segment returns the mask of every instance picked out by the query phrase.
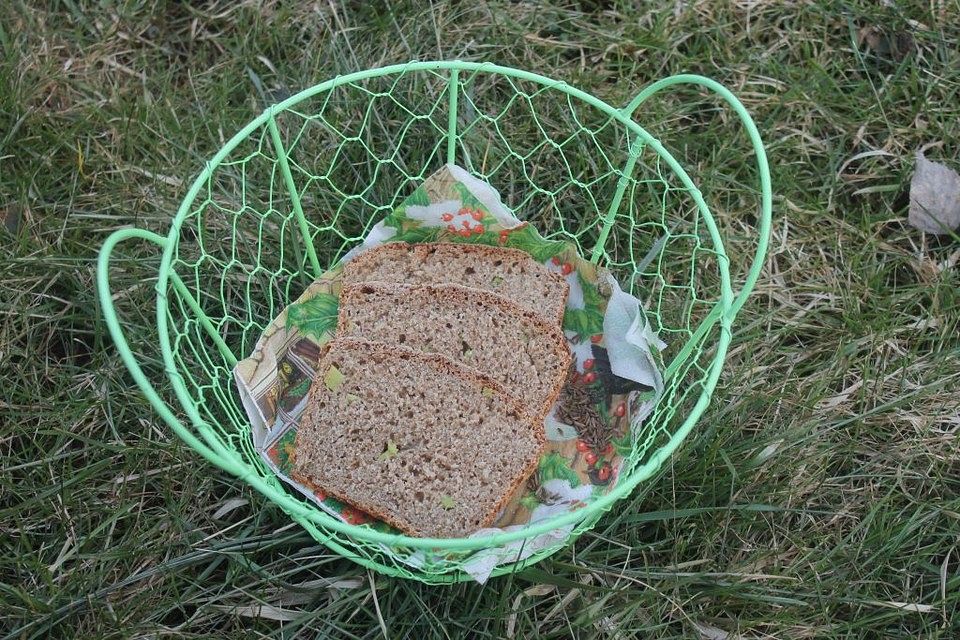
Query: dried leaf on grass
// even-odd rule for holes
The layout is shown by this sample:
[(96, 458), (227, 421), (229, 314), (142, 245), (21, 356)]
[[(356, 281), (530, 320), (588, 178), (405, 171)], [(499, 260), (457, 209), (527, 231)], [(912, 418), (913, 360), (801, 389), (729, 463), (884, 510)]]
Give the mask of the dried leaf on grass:
[(245, 498), (234, 497), (227, 500), (219, 506), (219, 508), (212, 514), (212, 519), (217, 520), (222, 518), (232, 511), (248, 504), (249, 500)]
[(910, 186), (910, 203), (908, 220), (911, 225), (925, 232), (935, 234), (947, 234), (953, 230), (960, 229), (960, 175), (943, 164), (927, 160), (921, 150), (917, 155), (916, 167)]
[(250, 604), (252, 605), (238, 606), (212, 605), (213, 609), (241, 617), (261, 618), (278, 621), (292, 621), (296, 620), (304, 614), (300, 611), (285, 609), (267, 604)]
[(19, 230), (21, 221), (21, 213), (19, 208), (15, 206), (11, 206), (5, 209), (0, 209), (0, 224), (11, 234), (15, 234)]
[(912, 35), (905, 31), (890, 31), (874, 26), (867, 26), (859, 30), (858, 38), (861, 45), (865, 44), (875, 55), (899, 62), (915, 49), (915, 42)]
[(511, 639), (515, 637), (518, 609), (524, 597), (542, 597), (551, 593), (556, 589), (556, 585), (546, 584), (538, 584), (529, 587), (515, 597), (512, 606), (512, 611), (507, 621), (506, 638)]
[(693, 624), (702, 640), (727, 640), (730, 634), (723, 630), (707, 624), (693, 622)]

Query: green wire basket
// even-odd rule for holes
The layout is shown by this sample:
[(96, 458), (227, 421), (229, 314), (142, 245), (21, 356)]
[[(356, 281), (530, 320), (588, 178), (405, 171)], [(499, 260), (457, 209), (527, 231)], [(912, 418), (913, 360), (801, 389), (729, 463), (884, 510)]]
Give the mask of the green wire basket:
[[(559, 531), (554, 543), (523, 559), (496, 566), (492, 576), (512, 572), (547, 557), (593, 526), (601, 515), (657, 471), (693, 428), (710, 401), (731, 340), (733, 321), (758, 278), (768, 244), (772, 204), (769, 170), (759, 132), (742, 104), (722, 85), (698, 75), (678, 75), (653, 83), (622, 108), (543, 75), (486, 63), (431, 61), (389, 66), (336, 77), (272, 106), (234, 135), (206, 165), (185, 197), (166, 236), (134, 228), (119, 229), (104, 242), (98, 261), (98, 291), (107, 325), (127, 368), (154, 408), (179, 437), (206, 460), (250, 484), (336, 553), (382, 573), (437, 584), (470, 579), (463, 564), (480, 551)], [(264, 329), (313, 279), (360, 242), (370, 228), (443, 163), (457, 163), (496, 188), (518, 217), (531, 223), (546, 237), (574, 243), (583, 257), (610, 270), (624, 289), (645, 301), (650, 325), (666, 342), (663, 393), (621, 469), (617, 486), (585, 507), (542, 522), (488, 536), (453, 539), (414, 538), (344, 523), (284, 486), (252, 446), (249, 423), (232, 380), (233, 365), (250, 353)], [(662, 89), (691, 84), (713, 91), (733, 109), (748, 132), (755, 153), (760, 186), (757, 251), (737, 293), (718, 224), (692, 179), (664, 146), (633, 119), (638, 107)], [(110, 255), (118, 243), (130, 239), (148, 240), (163, 249), (156, 289), (156, 322), (165, 374), (178, 406), (169, 405), (154, 388), (129, 347), (113, 304), (109, 279)], [(443, 561), (416, 566), (396, 559), (400, 550), (439, 553)]]

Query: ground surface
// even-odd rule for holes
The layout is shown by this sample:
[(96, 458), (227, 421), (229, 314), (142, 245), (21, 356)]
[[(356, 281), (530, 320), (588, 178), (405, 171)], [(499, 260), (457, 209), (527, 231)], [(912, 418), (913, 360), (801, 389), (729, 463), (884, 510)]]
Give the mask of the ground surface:
[[(914, 151), (933, 142), (927, 156), (958, 165), (960, 138), (960, 5), (951, 0), (880, 9), (877, 3), (676, 2), (655, 11), (599, 0), (550, 9), (527, 2), (394, 4), (393, 13), (371, 2), (54, 2), (50, 5), (14, 0), (0, 7), (0, 280), (0, 447), (0, 633), (12, 638), (262, 637), (707, 638), (959, 637), (960, 631), (960, 277), (957, 240), (926, 238), (904, 224)], [(488, 584), (437, 588), (370, 575), (331, 554), (240, 482), (211, 468), (174, 438), (134, 388), (108, 338), (94, 294), (94, 253), (110, 231), (128, 224), (163, 232), (190, 179), (226, 138), (262, 109), (261, 90), (281, 94), (340, 73), (384, 63), (437, 57), (491, 60), (557, 76), (621, 105), (650, 80), (683, 70), (708, 74), (736, 90), (755, 117), (770, 151), (776, 195), (771, 253), (756, 294), (744, 309), (728, 367), (700, 427), (662, 474), (568, 550), (520, 574)], [(125, 323), (146, 366), (158, 372), (150, 315), (155, 254), (149, 246), (130, 246), (121, 255)], [(715, 170), (719, 160), (742, 156), (746, 145), (731, 121), (712, 120), (695, 135), (684, 135), (683, 119), (658, 129), (699, 178), (752, 179)], [(748, 226), (731, 223), (749, 210), (721, 207), (736, 268), (751, 249)]]

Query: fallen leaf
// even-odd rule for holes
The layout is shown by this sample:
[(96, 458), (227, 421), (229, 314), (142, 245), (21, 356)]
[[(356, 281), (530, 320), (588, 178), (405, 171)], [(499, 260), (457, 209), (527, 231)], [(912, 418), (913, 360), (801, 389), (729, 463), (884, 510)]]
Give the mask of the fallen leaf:
[(776, 453), (783, 443), (783, 439), (779, 439), (768, 445), (759, 453), (755, 457), (751, 462), (751, 466), (757, 466), (764, 463)]
[(350, 577), (335, 576), (327, 578), (319, 578), (305, 581), (291, 585), (291, 587), (301, 591), (308, 590), (313, 590), (318, 588), (339, 589), (351, 589), (360, 587), (364, 584), (364, 580), (356, 577)]
[(861, 29), (859, 33), (859, 42), (866, 45), (875, 55), (898, 62), (904, 59), (916, 47), (911, 33), (904, 31), (889, 32), (876, 26), (868, 26)]
[(230, 613), (242, 617), (260, 618), (278, 621), (293, 621), (301, 618), (304, 614), (300, 611), (280, 608), (267, 604), (252, 604), (243, 606), (211, 605), (213, 609), (226, 613)]
[(910, 204), (908, 218), (909, 224), (922, 231), (934, 234), (948, 234), (952, 230), (960, 229), (960, 175), (943, 164), (927, 160), (921, 150), (916, 157), (916, 166), (910, 187)]
[(336, 391), (343, 383), (346, 377), (335, 366), (331, 365), (324, 376), (324, 383), (327, 389), (331, 391)]
[(512, 612), (508, 619), (506, 633), (506, 637), (510, 639), (514, 638), (518, 611), (520, 604), (524, 597), (541, 597), (550, 594), (556, 589), (555, 585), (547, 584), (538, 584), (529, 587), (515, 597), (512, 606)]
[(222, 518), (232, 511), (249, 503), (249, 500), (245, 498), (232, 498), (227, 500), (216, 510), (212, 516), (213, 519), (217, 520)]
[(4, 210), (0, 210), (0, 222), (5, 229), (11, 234), (16, 234), (20, 227), (21, 218), (20, 211), (17, 207), (12, 206), (9, 208)]
[(887, 607), (917, 613), (928, 613), (937, 612), (938, 608), (932, 605), (917, 603), (909, 603), (893, 601), (869, 601), (869, 600), (864, 603), (881, 607)]
[(703, 640), (725, 640), (729, 637), (729, 633), (723, 630), (707, 624), (698, 623), (694, 622), (693, 625), (696, 629)]

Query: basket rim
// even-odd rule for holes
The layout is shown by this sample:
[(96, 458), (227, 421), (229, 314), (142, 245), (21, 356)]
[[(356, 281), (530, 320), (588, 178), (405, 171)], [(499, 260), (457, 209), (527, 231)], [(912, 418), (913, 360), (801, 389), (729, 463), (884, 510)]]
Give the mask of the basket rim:
[[(360, 541), (391, 546), (452, 551), (466, 551), (494, 547), (535, 537), (554, 530), (574, 525), (594, 515), (599, 515), (630, 494), (635, 487), (658, 471), (664, 461), (679, 447), (707, 407), (720, 375), (732, 335), (734, 297), (729, 271), (729, 263), (717, 225), (699, 190), (681, 165), (659, 141), (632, 119), (633, 109), (619, 109), (587, 92), (540, 74), (491, 63), (447, 60), (443, 61), (418, 61), (375, 68), (336, 77), (308, 88), (267, 109), (241, 129), (208, 161), (187, 192), (170, 226), (159, 268), (156, 317), (165, 371), (180, 405), (213, 454), (219, 457), (217, 465), (243, 480), (294, 517)], [(278, 478), (260, 476), (252, 465), (244, 460), (240, 452), (223, 444), (197, 410), (177, 368), (168, 329), (166, 292), (170, 283), (174, 255), (181, 227), (203, 185), (229, 153), (253, 132), (268, 123), (278, 114), (309, 98), (342, 85), (366, 79), (410, 72), (438, 70), (496, 74), (533, 82), (559, 91), (588, 104), (617, 120), (668, 164), (694, 201), (717, 251), (717, 264), (720, 275), (720, 298), (700, 326), (709, 329), (719, 323), (720, 333), (699, 398), (681, 424), (664, 444), (642, 465), (635, 467), (608, 492), (581, 508), (514, 530), (489, 535), (463, 538), (421, 538), (377, 531), (362, 525), (351, 525), (337, 519), (303, 499), (293, 497), (284, 491)]]

